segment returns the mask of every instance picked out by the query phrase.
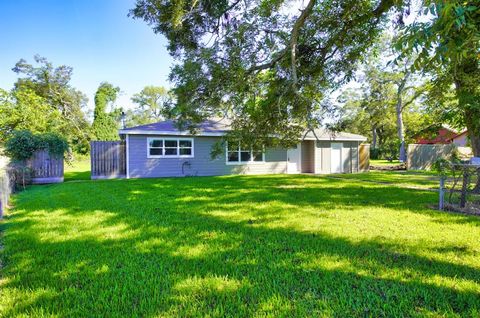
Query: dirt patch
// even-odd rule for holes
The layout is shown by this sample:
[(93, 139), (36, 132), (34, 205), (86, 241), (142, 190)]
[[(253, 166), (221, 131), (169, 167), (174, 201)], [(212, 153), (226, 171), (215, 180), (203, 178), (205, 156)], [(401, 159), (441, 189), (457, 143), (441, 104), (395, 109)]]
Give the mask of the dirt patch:
[(406, 170), (406, 164), (404, 163), (400, 164), (384, 165), (370, 165), (370, 170), (390, 171)]
[(445, 204), (445, 210), (457, 213), (472, 215), (480, 216), (480, 206), (469, 203), (468, 202), (464, 208), (462, 208), (458, 205), (452, 204)]

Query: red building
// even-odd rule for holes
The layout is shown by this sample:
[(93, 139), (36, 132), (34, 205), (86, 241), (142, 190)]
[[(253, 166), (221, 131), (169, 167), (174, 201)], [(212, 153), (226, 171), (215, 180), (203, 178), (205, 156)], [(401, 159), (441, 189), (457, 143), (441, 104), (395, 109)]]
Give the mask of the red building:
[(428, 127), (420, 132), (415, 136), (415, 144), (447, 144), (452, 143), (452, 140), (460, 133), (452, 128), (448, 126), (444, 125), (435, 125)]

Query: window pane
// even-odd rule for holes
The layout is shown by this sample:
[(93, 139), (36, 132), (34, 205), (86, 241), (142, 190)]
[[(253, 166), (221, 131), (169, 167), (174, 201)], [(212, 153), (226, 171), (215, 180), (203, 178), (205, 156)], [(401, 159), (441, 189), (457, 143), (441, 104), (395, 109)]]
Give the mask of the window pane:
[(192, 142), (189, 140), (180, 140), (179, 142), (179, 146), (182, 147), (192, 147)]
[(192, 153), (192, 149), (190, 148), (180, 148), (180, 155), (191, 155)]
[(163, 147), (163, 140), (159, 139), (155, 140), (150, 140), (150, 147)]
[(254, 151), (253, 154), (253, 161), (263, 161), (263, 153), (260, 151)]
[(165, 147), (177, 147), (177, 140), (165, 140)]
[(161, 148), (150, 148), (149, 150), (149, 154), (152, 155), (163, 155), (163, 149)]
[(242, 163), (244, 161), (250, 161), (250, 157), (251, 157), (250, 151), (243, 151), (239, 154), (241, 154), (241, 159)]
[(168, 155), (177, 155), (177, 148), (165, 148), (165, 153), (166, 157)]
[(238, 162), (238, 152), (228, 152), (228, 161), (231, 162)]

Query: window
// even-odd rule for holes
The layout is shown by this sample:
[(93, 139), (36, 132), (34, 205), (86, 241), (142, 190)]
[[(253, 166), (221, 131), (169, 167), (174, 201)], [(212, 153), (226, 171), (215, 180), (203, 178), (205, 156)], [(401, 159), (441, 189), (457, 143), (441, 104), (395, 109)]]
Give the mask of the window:
[(147, 158), (170, 158), (189, 157), (193, 157), (193, 139), (189, 138), (147, 138), (148, 147)]
[(227, 164), (243, 164), (259, 162), (258, 163), (264, 162), (264, 150), (248, 150), (242, 149), (239, 143), (237, 147), (233, 148), (228, 145), (226, 150), (227, 156)]

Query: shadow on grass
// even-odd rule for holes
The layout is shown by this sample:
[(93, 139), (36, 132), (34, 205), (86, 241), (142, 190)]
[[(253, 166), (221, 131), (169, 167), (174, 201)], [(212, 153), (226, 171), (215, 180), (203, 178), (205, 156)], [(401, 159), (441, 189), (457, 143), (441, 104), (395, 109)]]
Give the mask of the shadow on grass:
[[(47, 188), (35, 187), (18, 197), (18, 210), (7, 222), (4, 279), (3, 287), (14, 300), (6, 309), (5, 315), (50, 313), (62, 316), (152, 316), (156, 315), (187, 316), (191, 315), (234, 316), (270, 315), (277, 316), (331, 315), (340, 316), (408, 316), (432, 313), (474, 315), (480, 307), (478, 280), (480, 273), (478, 268), (425, 256), (409, 251), (402, 243), (383, 236), (355, 240), (317, 228), (313, 231), (294, 227), (298, 210), (312, 222), (339, 213), (352, 213), (364, 207), (386, 208), (385, 213), (396, 213), (420, 206), (418, 213), (429, 217), (447, 220), (450, 216), (420, 208), (433, 198), (431, 193), (379, 186), (366, 187), (361, 184), (301, 176), (270, 177), (186, 178), (182, 179), (120, 180), (58, 185)], [(425, 246), (425, 250), (438, 248), (441, 253), (467, 253), (470, 249), (454, 250), (450, 247)], [(473, 225), (478, 225), (476, 218), (462, 217)]]

